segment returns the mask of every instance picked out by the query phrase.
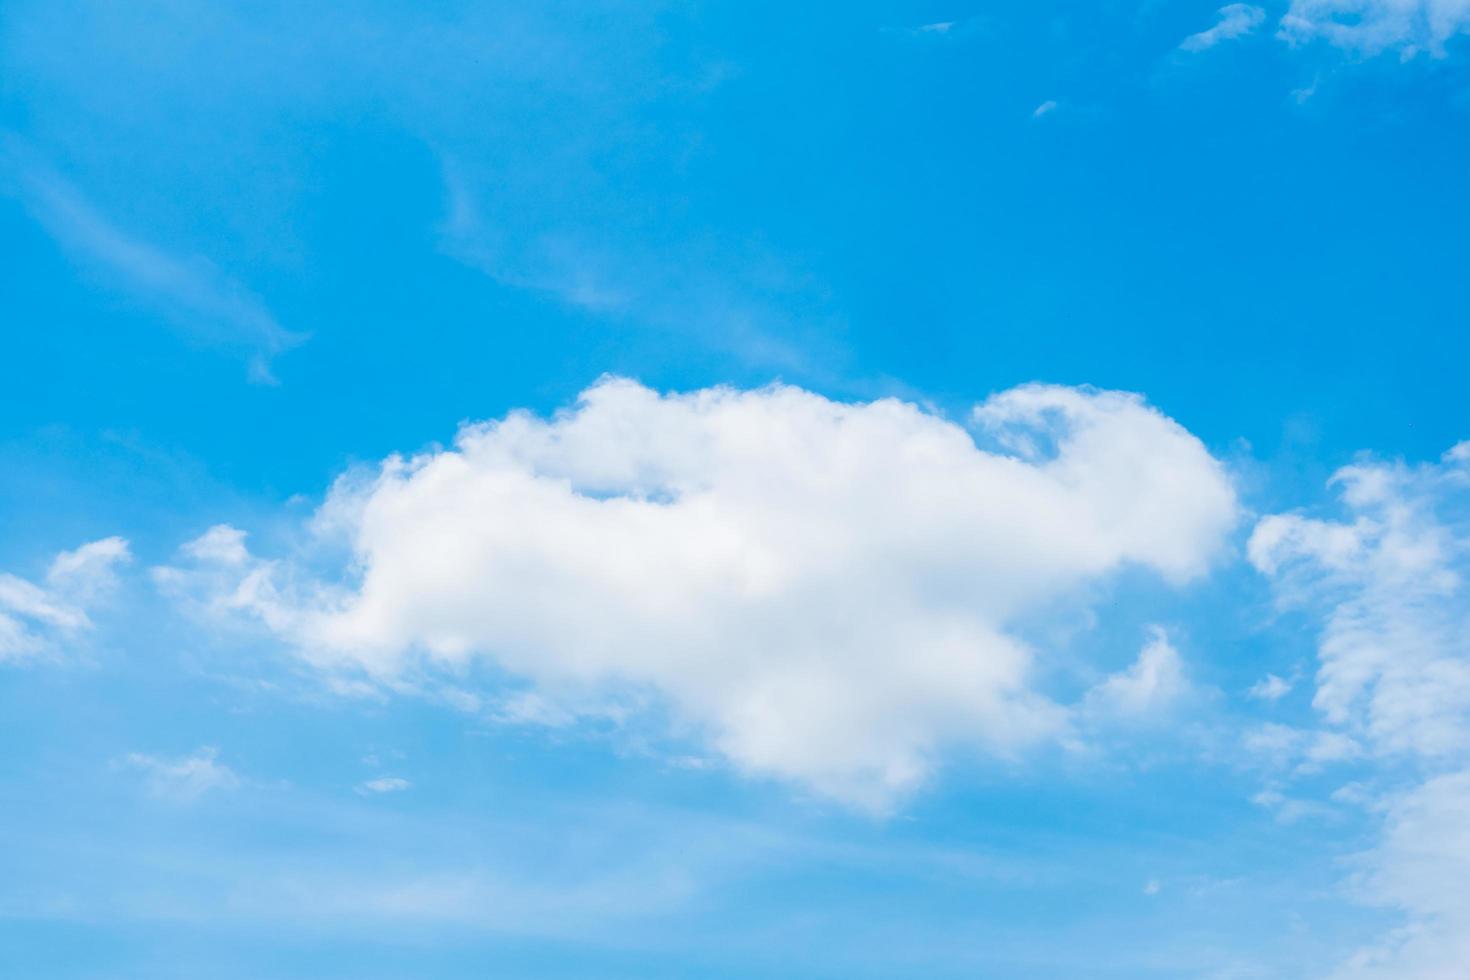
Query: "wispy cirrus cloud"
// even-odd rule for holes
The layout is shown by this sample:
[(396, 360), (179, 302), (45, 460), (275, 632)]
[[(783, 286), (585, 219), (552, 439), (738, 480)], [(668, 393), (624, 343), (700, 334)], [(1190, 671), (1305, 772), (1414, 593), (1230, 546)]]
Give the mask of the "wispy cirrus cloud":
[(304, 342), (306, 335), (283, 328), (261, 298), (201, 255), (179, 256), (121, 228), (98, 209), (81, 191), (41, 161), (35, 153), (13, 138), (0, 143), (0, 176), (12, 185), (33, 217), (83, 268), (113, 288), (160, 313), (185, 334), (209, 345), (237, 350), (247, 356), (250, 380), (261, 383), (275, 383), (270, 364), (274, 357)]
[[(133, 183), (160, 220), (200, 227), (198, 250), (224, 264), (242, 230), (261, 252), (289, 253), (308, 238), (299, 188), (316, 184), (315, 163), (304, 169), (301, 147), (282, 148), (283, 119), (370, 118), (440, 161), (444, 209), (437, 236), (443, 253), (505, 286), (526, 289), (617, 324), (687, 338), (778, 371), (816, 370), (838, 353), (831, 332), (843, 323), (810, 255), (767, 234), (756, 217), (725, 229), (700, 216), (725, 198), (726, 188), (701, 178), (699, 161), (711, 153), (708, 103), (742, 69), (718, 44), (687, 52), (664, 42), (670, 27), (688, 15), (660, 6), (614, 2), (566, 7), (486, 4), (465, 8), (331, 12), (306, 8), (254, 9), (84, 4), (66, 13), (44, 4), (25, 5), (14, 18), (32, 41), (0, 52), (0, 74), (55, 98), (39, 105), (41, 139), (81, 158), (75, 182), (89, 188), (102, 166), (116, 186)], [(232, 319), (242, 331), (263, 334), (262, 365), (284, 338), (267, 327), (269, 310), (225, 287), (216, 271), (201, 277), (237, 300)], [(279, 174), (272, 180), (234, 180), (222, 174)], [(431, 181), (435, 167), (402, 178)]]
[(106, 596), (116, 584), (116, 567), (131, 560), (128, 542), (120, 537), (111, 537), (86, 544), (74, 550), (60, 552), (52, 562), (43, 581), (38, 583), (9, 573), (0, 573), (0, 663), (53, 654), (65, 643), (92, 627), (87, 608)]

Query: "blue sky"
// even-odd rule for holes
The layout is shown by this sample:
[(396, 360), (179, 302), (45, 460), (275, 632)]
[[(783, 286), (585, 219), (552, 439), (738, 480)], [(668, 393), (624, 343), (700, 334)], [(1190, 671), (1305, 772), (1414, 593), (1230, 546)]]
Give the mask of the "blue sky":
[(939, 977), (1458, 978), (1470, 961), (1462, 883), (1470, 872), (1470, 413), (1466, 399), (1470, 13), (1452, 0), (977, 4), (76, 4), (15, 1), (0, 10), (0, 973), (52, 977)]

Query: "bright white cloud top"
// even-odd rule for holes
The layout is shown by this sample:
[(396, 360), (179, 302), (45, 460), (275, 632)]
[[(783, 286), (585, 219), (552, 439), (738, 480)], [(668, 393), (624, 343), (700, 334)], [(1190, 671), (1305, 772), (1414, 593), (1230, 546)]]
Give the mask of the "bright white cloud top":
[(420, 660), (447, 666), (486, 656), (568, 711), (613, 692), (646, 691), (660, 696), (682, 728), (707, 736), (720, 753), (744, 770), (789, 779), (858, 804), (878, 806), (922, 781), (939, 746), (956, 741), (1006, 751), (1061, 731), (1068, 712), (1027, 685), (1034, 652), (1012, 627), (1025, 614), (1069, 598), (1124, 566), (1142, 566), (1177, 584), (1203, 573), (1236, 519), (1236, 498), (1224, 468), (1194, 436), (1132, 394), (1029, 385), (995, 396), (974, 410), (974, 425), (996, 448), (983, 450), (964, 426), (895, 399), (848, 405), (786, 386), (662, 395), (628, 380), (607, 379), (583, 393), (575, 407), (548, 420), (520, 412), (460, 430), (453, 448), (385, 462), (376, 474), (341, 479), (317, 516), (320, 533), (345, 535), (352, 553), (347, 587), (302, 586), (301, 570), (252, 558), (235, 530), (219, 527), (189, 547), (195, 567), (159, 572), (176, 589), (203, 589), (211, 604), (251, 610), (322, 667), (359, 668), (380, 681), (400, 676)]

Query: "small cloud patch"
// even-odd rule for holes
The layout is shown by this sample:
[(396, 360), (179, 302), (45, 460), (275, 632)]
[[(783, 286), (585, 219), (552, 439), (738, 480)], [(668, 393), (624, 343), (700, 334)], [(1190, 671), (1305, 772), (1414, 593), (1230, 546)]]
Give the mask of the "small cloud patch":
[(212, 791), (236, 789), (241, 783), (241, 779), (232, 769), (218, 761), (218, 749), (212, 746), (204, 746), (188, 756), (173, 759), (133, 752), (122, 760), (123, 765), (142, 774), (149, 793), (156, 797), (184, 801), (192, 801)]
[(398, 777), (379, 777), (361, 782), (356, 788), (358, 793), (364, 795), (380, 795), (405, 791), (410, 788), (411, 784), (408, 780)]

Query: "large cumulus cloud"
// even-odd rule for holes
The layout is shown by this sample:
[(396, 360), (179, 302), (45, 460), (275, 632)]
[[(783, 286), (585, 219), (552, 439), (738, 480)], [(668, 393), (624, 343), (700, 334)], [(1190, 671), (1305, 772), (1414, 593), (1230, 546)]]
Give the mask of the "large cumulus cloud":
[(213, 607), (253, 611), (317, 664), (386, 680), (425, 662), (453, 665), (482, 657), (527, 682), (542, 702), (575, 706), (591, 692), (642, 691), (657, 697), (673, 719), (744, 770), (781, 777), (860, 804), (879, 805), (923, 779), (939, 746), (962, 742), (1004, 751), (1059, 732), (1067, 712), (1028, 685), (1034, 653), (1014, 627), (1023, 616), (1072, 597), (1124, 566), (1143, 567), (1178, 585), (1204, 572), (1236, 517), (1236, 499), (1224, 469), (1195, 437), (1134, 395), (1031, 385), (996, 395), (975, 410), (971, 428), (897, 400), (845, 404), (790, 386), (663, 395), (628, 380), (606, 379), (583, 393), (575, 406), (547, 420), (523, 412), (462, 428), (452, 448), (387, 460), (375, 473), (341, 479), (317, 515), (318, 530), (344, 535), (352, 553), (341, 584), (301, 586), (301, 569), (251, 556), (234, 529), (217, 528), (191, 546), (192, 562), (161, 574), (175, 589), (203, 589)]

